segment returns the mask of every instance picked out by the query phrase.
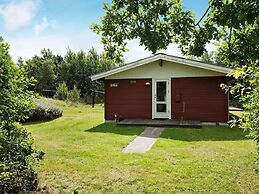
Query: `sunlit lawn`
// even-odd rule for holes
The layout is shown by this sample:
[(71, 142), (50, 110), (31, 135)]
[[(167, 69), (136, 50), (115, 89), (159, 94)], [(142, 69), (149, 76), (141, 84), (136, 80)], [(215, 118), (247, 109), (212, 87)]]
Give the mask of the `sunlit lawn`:
[(36, 145), (46, 153), (45, 158), (39, 169), (40, 185), (45, 185), (56, 193), (69, 193), (76, 188), (81, 193), (258, 193), (259, 177), (255, 170), (256, 166), (256, 148), (254, 142), (245, 138), (245, 135), (241, 129), (222, 126), (207, 126), (200, 129), (178, 128), (166, 129), (151, 150), (144, 154), (136, 154), (122, 153), (121, 150), (131, 141), (145, 129), (135, 126), (127, 127), (117, 126), (113, 124), (103, 124), (103, 107), (99, 106), (95, 108), (88, 106), (71, 107), (62, 102), (54, 102), (64, 108), (64, 116), (53, 121), (26, 125), (35, 139)]

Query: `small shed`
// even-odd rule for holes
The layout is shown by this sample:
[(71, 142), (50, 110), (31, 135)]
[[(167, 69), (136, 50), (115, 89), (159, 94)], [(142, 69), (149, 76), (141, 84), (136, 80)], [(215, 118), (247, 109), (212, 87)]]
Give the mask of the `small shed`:
[(226, 75), (232, 71), (232, 69), (195, 60), (179, 57), (163, 54), (157, 54), (150, 57), (145, 58), (105, 72), (92, 76), (91, 80), (104, 80), (105, 88), (105, 120), (113, 120), (117, 117), (124, 119), (170, 119), (193, 120), (198, 120), (204, 122), (228, 122), (228, 94), (221, 88), (221, 84), (227, 84), (229, 79)]

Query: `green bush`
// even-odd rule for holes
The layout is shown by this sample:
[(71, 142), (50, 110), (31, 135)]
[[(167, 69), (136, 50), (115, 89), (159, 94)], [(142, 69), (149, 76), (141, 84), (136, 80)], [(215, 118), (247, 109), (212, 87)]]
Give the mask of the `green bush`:
[(67, 87), (65, 82), (64, 82), (60, 84), (59, 84), (57, 88), (56, 95), (54, 97), (61, 100), (67, 100), (71, 102), (76, 103), (80, 101), (80, 89), (79, 91), (75, 85), (74, 84), (73, 90), (71, 90), (69, 91)]
[(76, 103), (80, 101), (80, 89), (79, 91), (75, 85), (74, 84), (73, 90), (69, 91), (68, 94), (68, 100), (72, 102), (75, 102)]
[(56, 93), (56, 95), (54, 97), (61, 100), (66, 100), (68, 97), (68, 90), (67, 86), (65, 82), (64, 82), (60, 84), (59, 84), (56, 90), (57, 90)]
[(33, 88), (35, 81), (33, 78), (28, 78), (27, 75), (22, 68), (18, 68), (12, 61), (9, 51), (9, 46), (0, 36), (0, 193), (27, 193), (37, 187), (37, 175), (35, 168), (39, 161), (43, 157), (43, 153), (37, 150), (33, 144), (33, 140), (27, 130), (19, 125), (19, 122), (27, 118), (29, 111), (33, 104), (33, 100), (34, 96), (33, 92), (28, 89)]
[(35, 171), (35, 164), (37, 164), (38, 160), (42, 159), (44, 154), (43, 152), (39, 152), (34, 148), (33, 141), (29, 133), (26, 129), (18, 125), (4, 123), (0, 128), (0, 156), (1, 160), (0, 165), (0, 193), (19, 193), (22, 191), (35, 190), (37, 186), (37, 174)]
[(40, 100), (35, 100), (36, 103), (36, 107), (31, 109), (29, 113), (29, 118), (25, 121), (37, 121), (52, 120), (54, 119), (62, 116), (63, 110), (51, 104), (44, 102)]

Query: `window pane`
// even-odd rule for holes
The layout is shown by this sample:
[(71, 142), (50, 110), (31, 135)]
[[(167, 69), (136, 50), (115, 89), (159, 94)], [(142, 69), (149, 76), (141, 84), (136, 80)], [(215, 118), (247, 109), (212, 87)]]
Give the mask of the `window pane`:
[(157, 82), (157, 101), (160, 101), (165, 102), (166, 100), (166, 82)]
[(157, 104), (157, 112), (166, 112), (166, 104)]

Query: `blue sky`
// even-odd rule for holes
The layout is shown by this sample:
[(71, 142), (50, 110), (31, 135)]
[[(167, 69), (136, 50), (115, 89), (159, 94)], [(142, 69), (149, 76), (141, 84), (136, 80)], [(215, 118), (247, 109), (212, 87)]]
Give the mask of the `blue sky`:
[[(27, 59), (40, 52), (41, 49), (46, 48), (50, 48), (54, 53), (63, 55), (68, 47), (74, 50), (79, 50), (81, 49), (85, 51), (92, 47), (96, 48), (98, 51), (102, 51), (103, 47), (100, 41), (100, 37), (91, 31), (88, 27), (93, 23), (100, 22), (100, 17), (104, 15), (104, 12), (102, 6), (104, 2), (111, 2), (111, 0), (28, 0), (0, 0), (0, 35), (11, 44), (11, 51), (14, 61), (16, 61), (18, 56)], [(143, 57), (151, 55), (151, 52), (145, 51), (143, 47), (139, 46), (137, 39), (129, 42), (128, 46), (130, 51), (124, 55), (126, 62), (136, 60)], [(186, 9), (194, 12), (197, 18), (200, 18), (208, 6), (208, 0), (183, 0)], [(176, 45), (172, 44), (168, 49), (162, 52), (175, 55), (182, 55)]]

